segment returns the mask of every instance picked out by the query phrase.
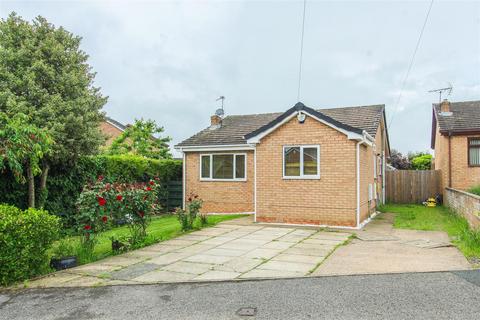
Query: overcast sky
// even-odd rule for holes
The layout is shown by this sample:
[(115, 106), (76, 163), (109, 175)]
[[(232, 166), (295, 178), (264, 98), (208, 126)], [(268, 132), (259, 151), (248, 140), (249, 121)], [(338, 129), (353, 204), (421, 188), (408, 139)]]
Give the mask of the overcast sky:
[[(110, 99), (104, 109), (108, 115), (123, 123), (131, 123), (136, 118), (151, 118), (163, 125), (175, 144), (209, 125), (209, 118), (219, 104), (214, 101), (221, 95), (226, 96), (225, 109), (227, 115), (284, 111), (296, 103), (303, 1), (26, 1), (0, 1), (0, 16), (4, 19), (12, 10), (29, 20), (40, 14), (51, 22), (83, 37), (82, 49), (90, 55), (90, 63), (97, 74), (96, 83)], [(452, 85), (451, 101), (480, 100), (480, 1), (435, 1), (411, 72), (397, 108), (395, 108), (405, 74), (411, 59), (430, 1), (308, 1), (306, 9), (303, 72), (300, 100), (308, 106), (317, 108), (377, 104), (386, 104), (388, 121), (393, 117), (390, 129), (391, 146), (402, 151), (430, 150), (431, 103), (438, 101), (438, 96), (426, 91)]]

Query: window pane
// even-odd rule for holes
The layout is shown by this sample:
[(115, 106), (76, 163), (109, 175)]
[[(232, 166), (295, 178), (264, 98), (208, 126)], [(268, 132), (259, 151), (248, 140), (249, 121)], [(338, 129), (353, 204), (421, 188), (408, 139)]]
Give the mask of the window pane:
[(470, 146), (479, 146), (480, 148), (480, 139), (470, 139), (469, 142)]
[(304, 176), (305, 175), (317, 175), (317, 169), (318, 149), (316, 148), (305, 148), (304, 147), (303, 152)]
[(236, 155), (236, 160), (235, 177), (238, 178), (245, 178), (245, 155)]
[(476, 148), (469, 148), (469, 164), (472, 165), (480, 165), (480, 148), (474, 147)]
[(233, 155), (213, 155), (213, 178), (216, 179), (233, 179)]
[(204, 178), (210, 178), (210, 156), (202, 156), (201, 159), (201, 177)]
[(300, 148), (298, 147), (287, 147), (289, 148), (285, 148), (285, 176), (300, 176)]

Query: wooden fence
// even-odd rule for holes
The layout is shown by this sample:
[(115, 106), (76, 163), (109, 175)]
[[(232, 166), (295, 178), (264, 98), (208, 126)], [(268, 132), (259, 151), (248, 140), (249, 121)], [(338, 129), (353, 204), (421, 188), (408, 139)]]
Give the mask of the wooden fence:
[(438, 194), (442, 194), (441, 185), (441, 172), (438, 170), (398, 170), (394, 171), (386, 171), (386, 198), (387, 202), (396, 203), (421, 203), (430, 197), (434, 197)]
[(182, 205), (183, 186), (182, 181), (169, 181), (166, 187), (166, 191), (163, 196), (161, 196), (159, 200), (165, 210), (166, 209), (168, 212), (173, 211), (178, 207), (181, 207)]

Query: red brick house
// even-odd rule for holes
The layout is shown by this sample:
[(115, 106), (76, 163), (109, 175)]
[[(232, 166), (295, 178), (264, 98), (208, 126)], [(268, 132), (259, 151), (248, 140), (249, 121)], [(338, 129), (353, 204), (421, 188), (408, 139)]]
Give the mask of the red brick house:
[(119, 122), (111, 118), (105, 116), (105, 120), (100, 124), (100, 128), (101, 132), (105, 135), (106, 139), (104, 146), (106, 146), (106, 147), (110, 146), (115, 139), (124, 132), (127, 127)]
[(377, 203), (384, 201), (384, 181), (385, 159), (390, 155), (384, 105), (325, 109), (317, 110), (299, 103), (285, 112), (247, 115), (234, 115), (223, 118), (215, 115), (210, 118), (212, 125), (174, 147), (183, 153), (184, 163), (184, 195), (194, 192), (204, 200), (203, 211), (209, 213), (251, 213), (255, 215), (255, 221), (288, 224), (299, 224), (359, 228), (374, 214)]
[(437, 104), (433, 104), (432, 127), (431, 136), (431, 147), (435, 152), (435, 170), (441, 170), (443, 188), (448, 187), (462, 190), (466, 190), (475, 185), (480, 185), (480, 101), (451, 102), (445, 100), (441, 103)]

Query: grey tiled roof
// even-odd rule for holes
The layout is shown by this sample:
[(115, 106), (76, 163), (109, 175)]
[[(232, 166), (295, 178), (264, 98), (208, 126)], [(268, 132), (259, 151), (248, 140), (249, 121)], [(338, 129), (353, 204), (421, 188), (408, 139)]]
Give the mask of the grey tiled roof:
[[(225, 117), (220, 128), (213, 130), (207, 128), (178, 144), (177, 147), (191, 146), (214, 145), (225, 145), (246, 144), (244, 136), (256, 130), (274, 120), (283, 114), (283, 112), (272, 113), (245, 115), (233, 115)], [(370, 106), (363, 106), (325, 109), (318, 109), (317, 111), (341, 123), (358, 129), (365, 130), (374, 137), (383, 114), (384, 105), (374, 105)]]
[(433, 104), (436, 115), (437, 121), (441, 132), (446, 132), (450, 131), (454, 132), (471, 131), (480, 131), (480, 101), (467, 101), (463, 102), (450, 102), (450, 109), (453, 114), (449, 116), (440, 114), (440, 104)]

